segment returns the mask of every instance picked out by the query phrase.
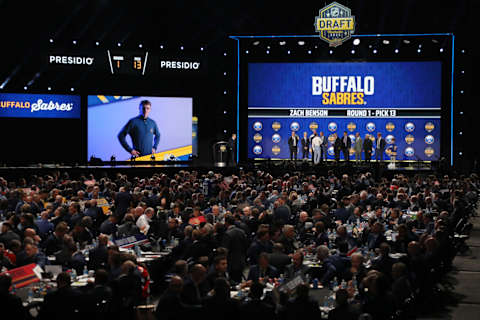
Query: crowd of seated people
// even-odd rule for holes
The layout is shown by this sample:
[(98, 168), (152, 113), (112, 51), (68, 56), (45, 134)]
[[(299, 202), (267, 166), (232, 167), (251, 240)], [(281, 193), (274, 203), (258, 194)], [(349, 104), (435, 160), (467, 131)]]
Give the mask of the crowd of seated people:
[[(391, 181), (383, 177), (376, 180), (370, 172), (336, 176), (333, 172), (320, 176), (298, 172), (277, 177), (262, 171), (242, 171), (230, 176), (212, 172), (201, 174), (195, 171), (181, 170), (171, 177), (159, 172), (145, 178), (131, 177), (118, 173), (115, 177), (84, 175), (74, 178), (56, 171), (49, 175), (25, 177), (8, 181), (0, 177), (0, 264), (3, 301), (17, 301), (11, 296), (8, 270), (33, 263), (43, 268), (52, 263), (63, 266), (63, 272), (56, 277), (58, 289), (47, 294), (38, 314), (39, 319), (73, 318), (91, 314), (128, 319), (135, 317), (135, 307), (150, 301), (149, 272), (132, 253), (122, 252), (112, 241), (141, 233), (152, 239), (179, 240), (171, 254), (174, 262), (161, 293), (155, 312), (158, 319), (178, 319), (202, 312), (219, 319), (244, 317), (257, 312), (271, 318), (292, 319), (309, 314), (320, 314), (319, 301), (312, 299), (310, 283), (314, 278), (325, 288), (335, 289), (336, 306), (329, 314), (329, 319), (357, 319), (360, 314), (367, 313), (374, 319), (385, 319), (401, 314), (414, 305), (418, 310), (435, 299), (435, 287), (449, 271), (457, 251), (453, 235), (464, 227), (475, 208), (480, 181), (477, 176), (396, 175)], [(95, 270), (95, 281), (80, 289), (72, 288), (68, 271), (74, 270), (79, 274), (86, 270)], [(298, 277), (305, 282), (292, 291), (263, 295), (267, 284), (284, 284)], [(230, 290), (250, 289), (247, 299), (231, 299)], [(304, 261), (306, 255), (313, 252), (319, 267), (311, 268)], [(102, 210), (98, 204), (100, 199), (111, 205), (109, 210)], [(83, 250), (87, 244), (91, 250)]]

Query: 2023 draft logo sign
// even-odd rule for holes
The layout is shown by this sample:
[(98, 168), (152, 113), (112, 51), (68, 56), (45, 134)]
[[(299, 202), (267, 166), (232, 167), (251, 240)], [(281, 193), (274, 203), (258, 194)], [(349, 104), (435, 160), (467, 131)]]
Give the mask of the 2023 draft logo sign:
[(315, 16), (315, 31), (319, 33), (321, 39), (327, 42), (331, 46), (335, 47), (340, 45), (346, 40), (350, 39), (355, 30), (355, 17), (351, 15), (351, 10), (348, 8), (336, 2), (334, 2), (319, 10), (319, 16)]

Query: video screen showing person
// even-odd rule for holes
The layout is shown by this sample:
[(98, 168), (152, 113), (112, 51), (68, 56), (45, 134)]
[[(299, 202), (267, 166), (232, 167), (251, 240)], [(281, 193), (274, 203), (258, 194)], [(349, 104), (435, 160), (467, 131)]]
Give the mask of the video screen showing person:
[(131, 160), (142, 161), (188, 160), (192, 154), (192, 111), (193, 99), (189, 97), (162, 97), (140, 96), (117, 96), (89, 95), (88, 100), (88, 145), (87, 160), (93, 157), (106, 161), (110, 161), (113, 155), (117, 161), (126, 161)]

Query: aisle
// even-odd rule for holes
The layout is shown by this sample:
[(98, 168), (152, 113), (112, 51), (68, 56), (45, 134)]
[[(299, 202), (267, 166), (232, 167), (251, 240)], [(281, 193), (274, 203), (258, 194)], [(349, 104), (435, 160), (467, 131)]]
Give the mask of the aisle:
[(476, 210), (478, 216), (471, 220), (474, 225), (472, 232), (471, 230), (470, 238), (467, 242), (471, 249), (464, 255), (456, 257), (453, 262), (454, 270), (450, 273), (449, 282), (454, 286), (451, 292), (447, 297), (448, 303), (445, 310), (436, 312), (432, 316), (423, 317), (417, 318), (422, 320), (439, 319), (459, 319), (464, 320), (475, 319), (479, 319), (480, 315), (480, 216), (480, 211)]

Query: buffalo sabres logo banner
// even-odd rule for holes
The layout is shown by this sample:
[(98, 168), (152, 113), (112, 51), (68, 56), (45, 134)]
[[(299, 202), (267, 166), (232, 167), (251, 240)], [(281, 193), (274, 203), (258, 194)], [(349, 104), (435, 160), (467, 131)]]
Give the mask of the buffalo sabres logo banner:
[(336, 2), (334, 2), (319, 10), (319, 16), (315, 17), (315, 31), (320, 33), (320, 38), (330, 44), (328, 45), (335, 47), (340, 45), (347, 40), (350, 39), (355, 30), (355, 21), (350, 9)]

